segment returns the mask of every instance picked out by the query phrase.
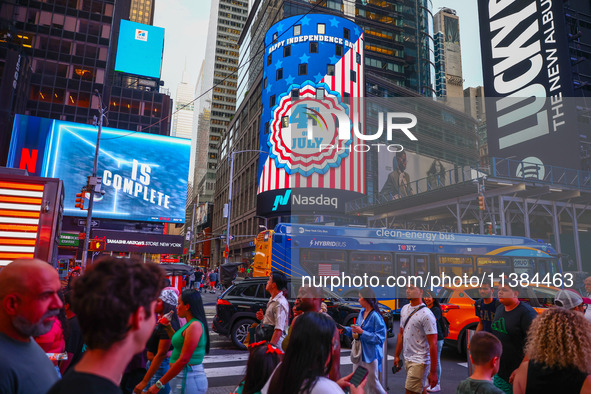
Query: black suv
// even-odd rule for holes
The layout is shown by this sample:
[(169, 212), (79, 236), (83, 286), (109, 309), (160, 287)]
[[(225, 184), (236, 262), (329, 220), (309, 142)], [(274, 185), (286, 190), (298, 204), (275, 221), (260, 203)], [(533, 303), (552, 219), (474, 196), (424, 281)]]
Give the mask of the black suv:
[[(230, 336), (234, 344), (241, 349), (246, 349), (242, 343), (247, 335), (249, 326), (258, 321), (255, 313), (261, 309), (265, 311), (270, 295), (265, 289), (269, 277), (258, 277), (256, 278), (248, 278), (231, 286), (217, 298), (216, 314), (212, 324), (213, 331), (221, 335)], [(346, 326), (353, 324), (354, 319), (358, 316), (361, 306), (357, 303), (344, 299), (327, 289), (323, 289), (323, 301), (327, 304), (328, 313), (337, 323)], [(385, 321), (389, 337), (392, 337), (393, 317), (392, 311), (380, 303), (381, 314)], [(290, 310), (290, 316), (297, 294), (297, 284), (290, 281), (288, 287)]]

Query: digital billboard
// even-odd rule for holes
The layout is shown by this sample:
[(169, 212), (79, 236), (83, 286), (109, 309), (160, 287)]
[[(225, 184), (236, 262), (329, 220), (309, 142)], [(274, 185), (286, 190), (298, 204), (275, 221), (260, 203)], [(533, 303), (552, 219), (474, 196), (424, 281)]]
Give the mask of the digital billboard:
[(164, 28), (152, 26), (125, 20), (121, 20), (117, 49), (115, 65), (115, 71), (118, 71), (143, 76), (155, 78), (160, 78), (164, 43)]
[[(265, 35), (265, 54), (264, 58), (260, 150), (266, 152), (259, 164), (258, 205), (259, 214), (276, 214), (282, 211), (276, 204), (265, 204), (266, 200), (278, 201), (282, 199), (291, 203), (278, 204), (289, 209), (322, 210), (332, 207), (344, 212), (344, 201), (361, 196), (365, 191), (364, 168), (364, 152), (351, 149), (359, 140), (356, 133), (349, 139), (337, 138), (338, 119), (342, 116), (354, 118), (363, 126), (364, 111), (362, 99), (364, 95), (364, 41), (362, 29), (347, 19), (325, 14), (308, 14), (287, 18), (272, 26)], [(339, 204), (314, 204), (318, 201), (334, 201), (338, 200)], [(301, 193), (305, 187), (307, 195), (303, 197)], [(298, 204), (303, 199), (308, 203)]]
[(392, 152), (385, 149), (378, 151), (378, 192), (381, 194), (390, 194), (395, 197), (399, 196), (401, 197), (416, 194), (420, 188), (424, 192), (428, 187), (433, 188), (444, 186), (450, 183), (450, 170), (454, 169), (454, 164), (446, 161), (422, 155), (408, 151)]
[(565, 17), (562, 1), (517, 0), (513, 1), (479, 0), (480, 35), (487, 120), (489, 153), (492, 157), (507, 158), (540, 166), (551, 165), (572, 168), (581, 168), (578, 149), (577, 122), (575, 108), (566, 98), (574, 96)]
[[(95, 198), (93, 217), (143, 221), (184, 223), (191, 140), (103, 127), (100, 140), (97, 176), (102, 178), (102, 189), (106, 194)], [(87, 178), (92, 172), (98, 128), (94, 126), (69, 122), (17, 115), (15, 120), (8, 162), (8, 167), (25, 168), (31, 173), (44, 177), (59, 178), (63, 180), (65, 193), (64, 214), (70, 216), (86, 216), (86, 211), (75, 207), (75, 196), (87, 182)]]

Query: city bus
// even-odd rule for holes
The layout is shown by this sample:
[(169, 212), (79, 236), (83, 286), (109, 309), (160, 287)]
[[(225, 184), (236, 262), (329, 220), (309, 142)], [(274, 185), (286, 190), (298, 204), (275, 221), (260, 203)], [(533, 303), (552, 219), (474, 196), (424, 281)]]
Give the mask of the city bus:
[[(498, 284), (500, 276), (512, 274), (517, 277), (540, 282), (545, 278), (550, 280), (562, 272), (556, 253), (551, 245), (523, 237), (509, 236), (462, 234), (398, 229), (343, 227), (291, 224), (278, 224), (275, 229), (262, 232), (256, 237), (253, 276), (268, 276), (271, 271), (277, 270), (294, 277), (313, 277), (318, 280), (324, 278), (326, 286), (336, 283), (329, 277), (346, 275), (350, 277), (374, 276), (380, 279), (379, 285), (371, 284), (380, 301), (397, 312), (401, 306), (397, 299), (405, 297), (404, 285), (393, 285), (400, 282), (386, 282), (386, 278), (417, 276), (430, 280), (432, 285), (438, 285), (437, 280), (433, 282), (433, 276), (477, 277)], [(361, 283), (344, 282), (332, 289), (345, 298), (356, 298)]]

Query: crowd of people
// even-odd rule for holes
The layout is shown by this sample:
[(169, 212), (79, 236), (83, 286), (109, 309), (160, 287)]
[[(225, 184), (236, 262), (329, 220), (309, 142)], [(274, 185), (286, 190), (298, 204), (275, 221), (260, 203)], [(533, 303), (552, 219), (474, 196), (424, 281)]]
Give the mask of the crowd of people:
[[(84, 274), (74, 268), (63, 287), (56, 272), (49, 264), (36, 259), (15, 260), (0, 271), (0, 393), (67, 393), (206, 393), (209, 385), (202, 362), (210, 349), (209, 331), (200, 291), (191, 284), (181, 292), (170, 286), (160, 266), (125, 259), (105, 258), (89, 267)], [(328, 315), (319, 288), (301, 287), (292, 311), (285, 296), (287, 280), (283, 273), (273, 272), (265, 285), (270, 297), (266, 309), (256, 314), (260, 322), (253, 330), (248, 343), (249, 357), (244, 378), (235, 390), (237, 394), (274, 393), (385, 393), (379, 374), (388, 373), (383, 367), (386, 330), (373, 289), (359, 289), (360, 313), (351, 327), (340, 326)], [(560, 290), (556, 296), (555, 306), (539, 314), (527, 303), (519, 300), (520, 288), (506, 285), (498, 287), (498, 299), (489, 285), (478, 289), (481, 297), (474, 305), (479, 324), (467, 347), (474, 372), (457, 386), (457, 394), (480, 393), (486, 394), (569, 393), (591, 393), (591, 323), (585, 315), (590, 300), (571, 290)], [(405, 289), (409, 303), (402, 308), (393, 366), (394, 373), (403, 368), (406, 372), (405, 389), (407, 394), (440, 391), (441, 368), (440, 353), (447, 329), (437, 297), (413, 285)], [(351, 354), (353, 373), (340, 377), (340, 335), (352, 337), (357, 355)], [(591, 277), (585, 283), (588, 296), (591, 291)]]

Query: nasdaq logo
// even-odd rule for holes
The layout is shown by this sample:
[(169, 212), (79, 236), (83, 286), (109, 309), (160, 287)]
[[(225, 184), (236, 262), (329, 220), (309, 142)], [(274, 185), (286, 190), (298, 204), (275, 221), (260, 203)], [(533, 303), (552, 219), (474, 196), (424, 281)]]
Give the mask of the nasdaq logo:
[(287, 205), (289, 201), (289, 199), (291, 195), (291, 190), (287, 190), (283, 196), (279, 195), (276, 196), (272, 210), (272, 211), (276, 211), (280, 205)]

